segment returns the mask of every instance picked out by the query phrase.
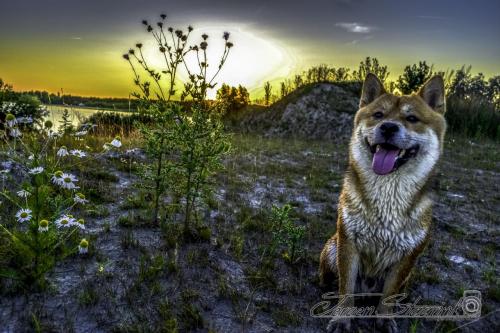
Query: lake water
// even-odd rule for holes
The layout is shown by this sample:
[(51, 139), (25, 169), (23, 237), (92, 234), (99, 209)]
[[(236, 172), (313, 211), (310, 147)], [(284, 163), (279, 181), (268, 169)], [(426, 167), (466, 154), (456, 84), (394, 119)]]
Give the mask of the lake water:
[(45, 105), (49, 113), (45, 119), (52, 121), (53, 125), (56, 130), (61, 126), (62, 116), (65, 109), (69, 110), (70, 119), (74, 127), (77, 128), (85, 119), (98, 112), (115, 112), (126, 114), (129, 112), (97, 109), (71, 106), (51, 105)]

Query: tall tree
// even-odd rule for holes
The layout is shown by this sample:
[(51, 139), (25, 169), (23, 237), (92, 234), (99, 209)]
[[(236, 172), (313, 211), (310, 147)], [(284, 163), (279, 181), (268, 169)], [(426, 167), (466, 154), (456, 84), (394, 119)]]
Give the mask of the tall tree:
[(267, 81), (264, 86), (264, 91), (265, 95), (264, 96), (265, 101), (265, 105), (269, 105), (270, 100), (271, 98), (272, 88), (269, 82), (270, 81)]
[(359, 65), (358, 70), (353, 72), (353, 79), (357, 81), (363, 82), (365, 79), (368, 73), (372, 73), (376, 75), (383, 83), (390, 74), (387, 67), (380, 64), (377, 58), (366, 57), (365, 61), (361, 61)]
[(399, 76), (396, 87), (404, 94), (409, 94), (419, 89), (433, 74), (433, 65), (429, 66), (425, 61), (419, 61), (418, 65), (416, 64), (406, 66), (403, 71), (403, 74)]
[(237, 87), (231, 87), (226, 84), (222, 84), (221, 88), (217, 91), (216, 98), (219, 101), (224, 102), (227, 106), (229, 110), (237, 110), (249, 104), (249, 94), (246, 88), (240, 85)]
[(296, 76), (295, 74), (294, 81), (295, 89), (296, 89), (300, 88), (303, 84), (303, 80), (302, 76), (297, 74)]

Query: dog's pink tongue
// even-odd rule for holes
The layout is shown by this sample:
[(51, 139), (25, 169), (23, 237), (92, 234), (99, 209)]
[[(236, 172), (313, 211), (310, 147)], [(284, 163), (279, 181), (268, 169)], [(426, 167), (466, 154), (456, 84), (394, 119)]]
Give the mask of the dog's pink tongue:
[(399, 149), (390, 150), (380, 147), (375, 153), (372, 162), (372, 167), (375, 173), (379, 175), (384, 175), (390, 173), (394, 169), (397, 158), (399, 153)]

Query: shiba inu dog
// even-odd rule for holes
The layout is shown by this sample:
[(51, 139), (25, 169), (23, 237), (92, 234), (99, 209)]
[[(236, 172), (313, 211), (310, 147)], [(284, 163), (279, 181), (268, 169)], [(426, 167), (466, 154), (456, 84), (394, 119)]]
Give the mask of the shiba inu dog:
[[(428, 241), (431, 222), (431, 200), (429, 190), (429, 181), (441, 154), (446, 126), (444, 117), (445, 107), (445, 98), (443, 79), (438, 75), (427, 81), (417, 94), (398, 96), (386, 92), (380, 80), (374, 74), (368, 74), (363, 85), (360, 107), (355, 116), (352, 136), (349, 149), (349, 164), (339, 201), (337, 231), (326, 243), (320, 257), (320, 281), (326, 285), (338, 274), (340, 295), (353, 294), (361, 292), (382, 292), (384, 297), (396, 294), (406, 281), (416, 260)], [(328, 330), (342, 331), (350, 329), (350, 320), (331, 321)], [(391, 332), (398, 331), (394, 319), (377, 322)], [(379, 303), (377, 313), (389, 314), (394, 310), (389, 306)]]

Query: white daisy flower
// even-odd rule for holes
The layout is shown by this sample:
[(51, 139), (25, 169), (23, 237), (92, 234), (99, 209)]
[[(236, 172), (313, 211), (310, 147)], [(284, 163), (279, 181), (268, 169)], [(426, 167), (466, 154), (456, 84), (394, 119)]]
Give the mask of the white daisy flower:
[(14, 129), (11, 129), (9, 135), (15, 138), (23, 136), (22, 135), (22, 134), (20, 130), (16, 128), (12, 128)]
[(29, 174), (36, 175), (42, 173), (44, 170), (45, 169), (41, 166), (37, 167), (36, 167), (29, 170)]
[(62, 148), (61, 146), (57, 152), (57, 156), (60, 157), (68, 156), (69, 154), (69, 153), (66, 147), (64, 146), (62, 146)]
[(6, 115), (6, 122), (8, 126), (9, 127), (13, 127), (17, 124), (17, 120), (15, 116), (14, 115), (9, 113), (9, 114)]
[(52, 130), (49, 130), (48, 133), (49, 138), (53, 139), (56, 138), (60, 137), (61, 135), (61, 134)]
[(0, 164), (3, 168), (11, 170), (10, 169), (12, 168), (13, 164), (13, 162), (11, 161), (3, 161), (5, 162), (1, 162)]
[(62, 177), (64, 173), (61, 171), (56, 171), (51, 179), (53, 183), (57, 185), (61, 185), (63, 181), (62, 182)]
[(71, 215), (64, 215), (62, 216), (54, 222), (58, 228), (65, 228), (73, 226), (76, 221)]
[(70, 189), (71, 190), (79, 188), (79, 187), (75, 185), (75, 181), (76, 183), (78, 180), (75, 176), (71, 174), (63, 173), (58, 183), (58, 185), (66, 189)]
[(113, 139), (111, 143), (110, 143), (113, 147), (120, 148), (122, 145), (121, 141), (119, 137), (115, 137), (117, 138)]
[(88, 132), (84, 130), (85, 131), (79, 131), (75, 133), (74, 132), (74, 136), (78, 137), (85, 136)]
[(86, 254), (88, 252), (88, 248), (89, 244), (87, 240), (86, 239), (82, 239), (78, 247), (80, 255), (81, 254)]
[(34, 159), (34, 155), (32, 154), (31, 153), (28, 157), (28, 160), (33, 160)]
[(39, 222), (39, 226), (38, 231), (41, 232), (47, 232), (48, 230), (48, 226), (49, 222), (46, 220), (42, 220)]
[(79, 158), (82, 158), (86, 156), (86, 153), (81, 150), (75, 149), (70, 151), (71, 155), (75, 156)]
[(18, 221), (18, 222), (22, 223), (23, 222), (30, 221), (32, 217), (31, 213), (33, 212), (29, 209), (21, 209), (16, 213), (16, 217)]
[(74, 197), (74, 202), (78, 204), (84, 204), (88, 203), (88, 200), (86, 199), (84, 194), (80, 193), (76, 193)]
[(29, 117), (21, 117), (17, 118), (17, 122), (19, 123), (23, 123), (25, 124), (29, 123), (33, 123), (33, 120), (31, 116), (27, 116)]
[(16, 193), (19, 197), (24, 198), (26, 198), (32, 194), (30, 192), (23, 189), (24, 190), (21, 190)]
[(84, 219), (78, 219), (73, 225), (83, 230), (85, 230), (85, 223)]

